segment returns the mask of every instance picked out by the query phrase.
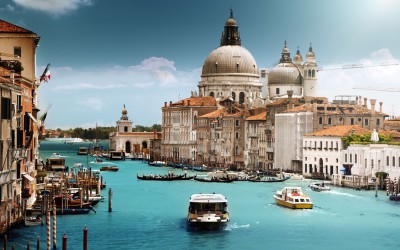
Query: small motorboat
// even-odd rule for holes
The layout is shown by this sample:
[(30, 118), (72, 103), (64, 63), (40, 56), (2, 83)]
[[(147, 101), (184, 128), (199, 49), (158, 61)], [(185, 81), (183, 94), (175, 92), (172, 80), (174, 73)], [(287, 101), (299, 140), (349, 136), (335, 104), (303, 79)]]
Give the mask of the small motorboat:
[(394, 201), (400, 201), (400, 194), (393, 194), (389, 195), (389, 200)]
[(29, 217), (25, 218), (25, 226), (30, 226), (41, 225), (42, 223), (42, 219), (41, 215), (37, 215), (36, 217)]
[(313, 183), (309, 185), (310, 189), (314, 191), (329, 191), (330, 189), (329, 185), (328, 187), (324, 182), (315, 182), (317, 183)]
[(295, 209), (311, 209), (313, 208), (313, 204), (308, 196), (302, 193), (301, 187), (284, 187), (282, 190), (276, 191), (274, 197), (277, 205), (279, 205), (290, 208)]

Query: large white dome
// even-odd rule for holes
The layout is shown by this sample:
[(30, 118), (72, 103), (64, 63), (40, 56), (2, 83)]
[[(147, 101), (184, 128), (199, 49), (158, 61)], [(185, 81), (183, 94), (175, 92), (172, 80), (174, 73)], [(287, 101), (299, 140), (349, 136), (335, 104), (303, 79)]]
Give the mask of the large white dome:
[(300, 70), (292, 63), (281, 63), (276, 66), (277, 67), (272, 68), (268, 74), (268, 84), (271, 85), (301, 85), (302, 83)]
[(230, 74), (237, 74), (254, 75), (258, 76), (258, 69), (255, 60), (249, 51), (243, 47), (238, 45), (228, 45), (224, 46), (221, 46), (212, 51), (205, 61), (203, 65), (202, 73), (202, 77), (209, 76), (221, 75)]

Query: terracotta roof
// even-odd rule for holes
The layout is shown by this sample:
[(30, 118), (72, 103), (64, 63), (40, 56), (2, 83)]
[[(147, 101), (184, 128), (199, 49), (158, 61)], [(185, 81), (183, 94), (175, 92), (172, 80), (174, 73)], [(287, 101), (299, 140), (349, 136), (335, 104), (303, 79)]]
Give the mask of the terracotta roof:
[(318, 131), (313, 133), (305, 134), (305, 136), (322, 136), (339, 137), (343, 137), (347, 136), (351, 134), (368, 134), (372, 132), (372, 131), (361, 127), (356, 125), (339, 125), (337, 126), (333, 126), (323, 130)]
[[(336, 104), (331, 103), (327, 104), (317, 104), (317, 113), (334, 115), (335, 114), (352, 114), (356, 115), (371, 114), (372, 110), (362, 105), (342, 104)], [(304, 112), (308, 110), (313, 112), (313, 104), (303, 104), (303, 105), (296, 107), (292, 108), (294, 109), (285, 110), (284, 113), (291, 113)], [(376, 114), (384, 115), (388, 116), (384, 113), (380, 113), (382, 112), (375, 111)], [(326, 111), (325, 109), (326, 106)]]
[(172, 106), (216, 106), (216, 102), (214, 98), (209, 96), (205, 96), (207, 97), (194, 97), (186, 98), (177, 102), (173, 103), (172, 102)]
[(35, 33), (31, 31), (16, 25), (10, 23), (0, 19), (0, 33)]
[(249, 121), (257, 121), (259, 120), (266, 121), (266, 117), (267, 117), (266, 111), (265, 111), (261, 113), (253, 116), (248, 117), (246, 120)]
[(220, 108), (214, 111), (201, 116), (198, 118), (215, 118), (219, 117), (219, 116), (224, 114), (224, 108)]
[[(288, 98), (281, 98), (283, 99), (278, 99), (273, 101), (272, 103), (269, 103), (265, 106), (277, 106), (284, 105), (288, 104)], [(292, 98), (292, 103), (295, 105), (299, 105), (300, 103), (300, 99), (298, 98)]]

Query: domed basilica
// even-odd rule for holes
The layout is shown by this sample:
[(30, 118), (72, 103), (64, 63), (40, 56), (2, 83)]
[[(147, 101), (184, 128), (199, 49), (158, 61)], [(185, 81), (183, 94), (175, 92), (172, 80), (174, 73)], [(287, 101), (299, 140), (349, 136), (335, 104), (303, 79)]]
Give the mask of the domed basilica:
[(230, 17), (225, 24), (221, 39), (220, 46), (211, 52), (204, 62), (202, 72), (201, 79), (198, 85), (200, 97), (205, 96), (213, 96), (217, 101), (228, 98), (240, 104), (244, 104), (250, 107), (261, 107), (264, 103), (261, 94), (262, 83), (261, 83), (256, 62), (252, 55), (248, 50), (241, 46), (241, 41), (236, 20), (233, 17), (233, 13), (231, 9)]

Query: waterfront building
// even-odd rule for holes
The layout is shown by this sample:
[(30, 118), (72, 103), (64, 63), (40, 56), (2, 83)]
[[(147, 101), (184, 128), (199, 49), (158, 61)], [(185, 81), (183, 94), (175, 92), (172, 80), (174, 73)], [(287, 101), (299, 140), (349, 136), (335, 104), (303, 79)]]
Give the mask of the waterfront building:
[[(289, 114), (308, 112), (312, 112), (312, 117), (303, 116), (306, 120), (302, 119), (290, 125), (284, 122), (278, 127), (275, 121), (275, 157), (279, 157), (275, 163), (275, 168), (280, 168), (287, 170), (301, 171), (302, 162), (302, 143), (300, 139), (296, 141), (295, 136), (291, 136), (290, 139), (279, 135), (288, 134), (290, 130), (295, 135), (301, 136), (309, 131), (317, 132), (333, 126), (346, 125), (356, 125), (369, 130), (375, 129), (380, 131), (383, 127), (383, 120), (388, 116), (380, 111), (375, 111), (375, 99), (371, 99), (371, 108), (369, 109), (367, 105), (367, 101), (366, 97), (362, 103), (361, 97), (353, 96), (337, 96), (335, 100), (331, 103), (327, 103), (322, 98), (312, 99), (310, 103), (306, 103), (282, 112), (282, 114), (276, 114), (276, 121), (281, 116), (285, 116)], [(289, 153), (290, 151), (286, 152), (286, 147), (289, 139), (292, 142), (290, 145), (294, 145), (295, 152)], [(308, 124), (308, 130), (302, 130), (302, 124)]]
[(245, 140), (246, 144), (244, 148), (245, 168), (256, 171), (267, 171), (267, 152), (266, 145), (267, 147), (266, 122), (267, 114), (265, 110), (261, 111), (263, 112), (251, 116), (245, 119)]
[(1, 112), (0, 165), (0, 215), (0, 233), (4, 233), (11, 225), (23, 219), (25, 209), (34, 203), (36, 198), (34, 194), (36, 189), (36, 171), (38, 164), (38, 128), (40, 125), (37, 118), (39, 110), (37, 103), (37, 89), (40, 83), (36, 77), (36, 51), (40, 38), (33, 32), (0, 19), (0, 71), (1, 75), (0, 82), (1, 99), (0, 108)]
[(163, 108), (162, 106), (162, 131), (161, 154), (162, 160), (175, 163), (180, 163), (193, 164), (198, 157), (196, 151), (197, 150), (196, 139), (195, 121), (200, 117), (217, 109), (217, 104), (215, 99), (212, 96), (198, 97), (192, 97), (184, 99), (174, 103), (171, 100), (168, 105), (166, 101)]
[[(398, 181), (400, 177), (400, 145), (380, 144), (372, 143), (364, 145), (360, 144), (352, 144), (346, 149), (341, 151), (341, 157), (343, 160), (343, 166), (345, 167), (345, 171), (349, 172), (349, 174), (364, 177), (373, 178), (377, 178), (376, 173), (381, 172), (386, 172), (391, 179), (396, 178)], [(378, 132), (381, 133), (382, 131)]]
[(140, 157), (148, 158), (150, 153), (150, 141), (156, 139), (161, 139), (161, 132), (133, 132), (133, 122), (129, 119), (127, 110), (124, 105), (121, 118), (116, 123), (116, 132), (111, 133), (109, 137), (110, 141), (109, 149), (112, 151), (124, 152), (126, 156), (130, 155), (134, 157)]
[(370, 130), (361, 127), (357, 125), (339, 125), (337, 126), (333, 126), (329, 128), (310, 133), (304, 135), (302, 145), (303, 151), (302, 160), (303, 166), (302, 173), (304, 177), (324, 178), (329, 177), (334, 174), (339, 174), (343, 166), (342, 153), (346, 146), (341, 139), (350, 135), (360, 135), (371, 134)]

